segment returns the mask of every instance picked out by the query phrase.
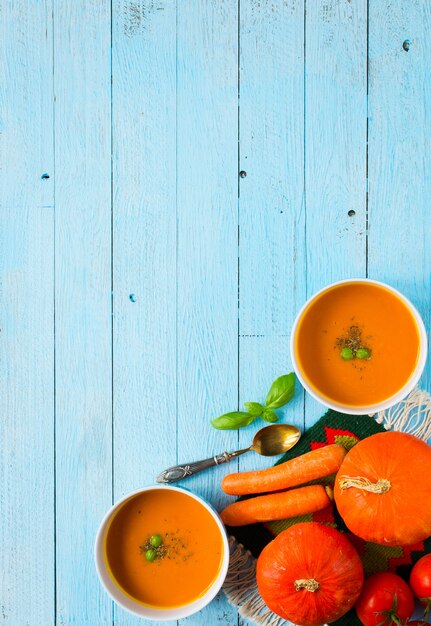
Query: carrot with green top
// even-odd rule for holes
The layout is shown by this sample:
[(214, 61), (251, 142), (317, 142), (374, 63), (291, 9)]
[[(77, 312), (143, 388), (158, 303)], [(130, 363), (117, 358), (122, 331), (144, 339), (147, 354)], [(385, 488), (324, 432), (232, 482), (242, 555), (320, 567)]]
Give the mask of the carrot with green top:
[(243, 495), (278, 491), (301, 485), (319, 479), (337, 472), (347, 452), (345, 448), (337, 443), (317, 449), (278, 465), (262, 470), (229, 474), (222, 480), (222, 488), (225, 493), (232, 495)]
[(235, 502), (227, 506), (221, 513), (221, 519), (227, 526), (240, 526), (254, 523), (285, 519), (316, 512), (329, 506), (332, 501), (332, 489), (319, 485), (312, 485), (287, 491), (274, 493), (245, 500)]

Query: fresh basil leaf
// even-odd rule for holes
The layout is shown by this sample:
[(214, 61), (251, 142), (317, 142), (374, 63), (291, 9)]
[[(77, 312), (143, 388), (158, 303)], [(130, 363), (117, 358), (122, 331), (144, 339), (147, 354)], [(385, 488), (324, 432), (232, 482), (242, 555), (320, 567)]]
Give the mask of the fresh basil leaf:
[(264, 411), (264, 407), (259, 403), (255, 402), (245, 402), (244, 405), (248, 412), (252, 415), (256, 417), (257, 417), (261, 416), (263, 411)]
[(266, 408), (263, 412), (261, 416), (264, 420), (268, 422), (273, 423), (278, 421), (278, 417), (276, 413), (273, 409), (269, 408)]
[(247, 426), (253, 422), (257, 417), (247, 412), (231, 412), (222, 415), (212, 420), (211, 423), (214, 428), (221, 430), (236, 429)]
[(293, 372), (286, 375), (282, 375), (273, 382), (266, 398), (266, 406), (269, 408), (278, 408), (284, 405), (291, 400), (294, 394), (295, 376)]

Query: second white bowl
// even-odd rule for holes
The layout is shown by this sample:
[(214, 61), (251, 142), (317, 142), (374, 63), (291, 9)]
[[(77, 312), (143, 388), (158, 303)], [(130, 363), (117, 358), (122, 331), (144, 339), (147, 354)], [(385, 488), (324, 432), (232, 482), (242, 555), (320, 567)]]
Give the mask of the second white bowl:
[[(226, 531), (216, 511), (203, 499), (189, 491), (178, 487), (167, 485), (158, 485), (143, 488), (128, 494), (114, 505), (107, 513), (101, 523), (96, 536), (94, 556), (96, 568), (100, 581), (107, 592), (116, 603), (126, 610), (142, 618), (158, 621), (164, 621), (175, 620), (187, 617), (204, 608), (216, 596), (224, 581), (227, 573), (229, 562), (229, 547)], [(108, 571), (105, 561), (104, 552), (104, 545), (106, 532), (112, 518), (124, 502), (141, 493), (153, 490), (169, 490), (183, 493), (197, 501), (209, 512), (219, 528), (223, 549), (221, 566), (216, 578), (211, 586), (203, 595), (192, 602), (181, 606), (167, 609), (148, 606), (134, 600), (123, 592), (120, 587), (116, 584)]]

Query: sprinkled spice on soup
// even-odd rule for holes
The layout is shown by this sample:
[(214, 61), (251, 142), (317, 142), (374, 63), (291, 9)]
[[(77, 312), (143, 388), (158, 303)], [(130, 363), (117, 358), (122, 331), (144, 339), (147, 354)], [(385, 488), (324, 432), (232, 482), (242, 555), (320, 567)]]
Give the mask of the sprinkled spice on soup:
[(369, 345), (371, 338), (369, 335), (365, 340), (360, 326), (356, 324), (352, 324), (341, 336), (336, 339), (335, 347), (339, 349), (340, 357), (344, 360), (348, 360), (357, 359), (362, 360), (371, 358), (371, 349)]

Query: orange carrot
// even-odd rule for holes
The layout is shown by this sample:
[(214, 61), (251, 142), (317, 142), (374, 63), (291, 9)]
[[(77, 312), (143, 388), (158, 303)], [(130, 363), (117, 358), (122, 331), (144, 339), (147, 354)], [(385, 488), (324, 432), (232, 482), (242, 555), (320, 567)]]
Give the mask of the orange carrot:
[(235, 502), (227, 506), (221, 513), (221, 519), (227, 526), (238, 526), (260, 522), (284, 519), (316, 512), (330, 505), (332, 498), (332, 489), (319, 485), (313, 485), (282, 492), (275, 493)]
[(226, 494), (239, 495), (261, 493), (281, 490), (307, 483), (337, 472), (347, 452), (344, 447), (338, 444), (331, 444), (317, 449), (278, 465), (263, 470), (229, 474), (223, 479), (222, 488)]

